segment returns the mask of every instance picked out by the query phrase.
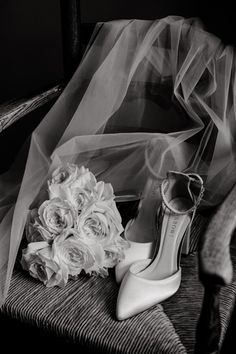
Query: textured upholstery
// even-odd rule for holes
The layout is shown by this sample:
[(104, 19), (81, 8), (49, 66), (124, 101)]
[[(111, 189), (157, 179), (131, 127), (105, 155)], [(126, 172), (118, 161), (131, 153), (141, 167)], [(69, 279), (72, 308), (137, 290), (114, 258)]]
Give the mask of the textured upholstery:
[[(115, 318), (115, 310), (118, 286), (115, 282), (113, 270), (108, 278), (90, 278), (82, 275), (75, 281), (70, 281), (64, 289), (54, 288), (47, 288), (24, 272), (17, 265), (14, 272), (8, 297), (6, 302), (1, 311), (9, 317), (42, 329), (78, 346), (101, 353), (143, 354), (148, 353), (192, 353), (194, 349), (196, 327), (202, 304), (203, 288), (198, 279), (198, 259), (197, 252), (187, 256), (182, 257), (182, 281), (180, 289), (173, 297), (158, 305), (126, 321), (118, 322)], [(234, 305), (234, 300), (236, 293), (236, 280), (232, 284), (224, 288), (221, 293), (221, 307), (222, 341), (224, 337)], [(232, 249), (232, 258), (235, 269), (236, 265), (236, 252)]]

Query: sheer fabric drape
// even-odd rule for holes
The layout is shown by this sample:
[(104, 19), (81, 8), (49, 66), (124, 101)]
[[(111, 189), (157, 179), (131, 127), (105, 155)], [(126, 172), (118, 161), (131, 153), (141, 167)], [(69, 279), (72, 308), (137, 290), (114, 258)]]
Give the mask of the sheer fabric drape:
[(98, 179), (112, 183), (116, 194), (132, 190), (136, 193), (141, 193), (148, 178), (156, 178), (161, 181), (169, 169), (174, 170), (199, 173), (205, 180), (206, 191), (202, 207), (209, 207), (220, 202), (236, 180), (235, 165), (235, 132), (236, 128), (235, 115), (236, 106), (235, 81), (235, 55), (232, 47), (226, 47), (215, 37), (205, 31), (197, 20), (188, 20), (178, 17), (169, 17), (155, 21), (129, 20), (116, 21), (97, 25), (83, 59), (73, 77), (58, 100), (33, 133), (31, 138), (19, 154), (13, 168), (0, 177), (0, 300), (3, 304), (7, 294), (28, 211), (42, 196), (41, 192), (47, 188), (46, 181), (51, 171), (61, 163), (71, 162), (88, 166)]

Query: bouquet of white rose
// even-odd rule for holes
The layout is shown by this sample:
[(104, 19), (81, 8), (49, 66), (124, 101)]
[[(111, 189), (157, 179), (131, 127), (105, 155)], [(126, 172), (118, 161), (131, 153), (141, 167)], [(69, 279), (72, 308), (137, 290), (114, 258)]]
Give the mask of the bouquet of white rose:
[(108, 268), (114, 267), (124, 256), (124, 249), (128, 247), (128, 243), (121, 237), (123, 230), (121, 218), (114, 200), (114, 193), (111, 184), (102, 181), (98, 182), (89, 169), (72, 164), (57, 168), (48, 182), (48, 189), (49, 199), (44, 201), (39, 207), (30, 211), (28, 217), (25, 230), (28, 243), (27, 248), (23, 249), (21, 263), (24, 269), (28, 271), (33, 277), (42, 281), (46, 286), (51, 287), (57, 285), (61, 287), (65, 286), (69, 278), (78, 276), (83, 271), (89, 275), (93, 274), (108, 276)]

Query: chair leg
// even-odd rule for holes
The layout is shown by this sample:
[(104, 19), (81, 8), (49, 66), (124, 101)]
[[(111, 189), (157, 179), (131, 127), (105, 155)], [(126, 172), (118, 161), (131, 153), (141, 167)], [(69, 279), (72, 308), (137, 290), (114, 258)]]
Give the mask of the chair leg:
[(81, 23), (80, 16), (80, 0), (60, 0), (61, 12), (62, 35), (63, 53), (64, 72), (65, 80), (68, 81), (74, 73), (78, 65), (81, 58), (80, 24)]
[(220, 352), (219, 344), (221, 332), (220, 312), (219, 309), (220, 301), (219, 296), (221, 287), (218, 285), (205, 285), (205, 289), (202, 308), (197, 327), (196, 338), (195, 354), (215, 354)]

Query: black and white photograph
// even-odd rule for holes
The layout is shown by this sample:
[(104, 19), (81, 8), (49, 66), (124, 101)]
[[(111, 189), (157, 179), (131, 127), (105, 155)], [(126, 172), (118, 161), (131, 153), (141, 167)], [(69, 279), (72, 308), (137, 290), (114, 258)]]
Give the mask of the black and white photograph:
[(1, 354), (13, 351), (53, 353), (57, 351), (99, 354), (235, 354), (236, 301), (236, 33), (233, 1), (139, 0), (0, 0), (0, 299)]

